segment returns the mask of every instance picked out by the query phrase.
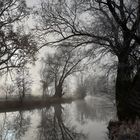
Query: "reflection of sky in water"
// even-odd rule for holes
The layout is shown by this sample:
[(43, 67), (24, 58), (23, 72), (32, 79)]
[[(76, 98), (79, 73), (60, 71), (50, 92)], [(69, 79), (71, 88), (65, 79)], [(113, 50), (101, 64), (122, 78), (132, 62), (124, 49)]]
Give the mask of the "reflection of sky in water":
[[(14, 112), (15, 113), (1, 113), (0, 116), (0, 140), (54, 140), (55, 136), (57, 136), (57, 139), (60, 140), (62, 139), (62, 134), (64, 135), (65, 139), (68, 140), (68, 138), (73, 137), (74, 137), (74, 140), (105, 140), (106, 136), (107, 129), (107, 124), (109, 120), (113, 117), (113, 107), (112, 107), (105, 101), (94, 98), (90, 98), (82, 101), (77, 101), (70, 104), (60, 105), (48, 108), (44, 108), (39, 110)], [(52, 132), (54, 131), (55, 133)]]
[(66, 105), (68, 109), (69, 115), (70, 116), (66, 119), (70, 118), (69, 119), (73, 120), (71, 121), (74, 124), (72, 125), (76, 125), (77, 129), (83, 132), (83, 133), (88, 135), (88, 140), (104, 140), (106, 136), (107, 128), (106, 130), (108, 121), (112, 118), (114, 114), (112, 105), (108, 104), (105, 100), (100, 100), (100, 98), (92, 98), (92, 97), (88, 99), (83, 101), (78, 101), (70, 105)]
[[(79, 116), (74, 116), (78, 114), (72, 113), (72, 110), (71, 110), (69, 115), (72, 114), (72, 118), (71, 116), (67, 117), (70, 119), (70, 117), (72, 121), (71, 121), (73, 125), (76, 125), (76, 128), (80, 131), (81, 131), (86, 135), (89, 137), (86, 139), (91, 140), (103, 140), (105, 139), (105, 135), (107, 124), (107, 122), (106, 121), (98, 120), (91, 119), (91, 117), (89, 118), (83, 117), (83, 120), (81, 118), (81, 120), (78, 118), (77, 117)], [(75, 112), (77, 113), (76, 110)], [(81, 122), (83, 121), (84, 121), (85, 122)]]
[(15, 139), (15, 135), (13, 131), (11, 130), (6, 132), (5, 133), (4, 135), (7, 137), (8, 140)]

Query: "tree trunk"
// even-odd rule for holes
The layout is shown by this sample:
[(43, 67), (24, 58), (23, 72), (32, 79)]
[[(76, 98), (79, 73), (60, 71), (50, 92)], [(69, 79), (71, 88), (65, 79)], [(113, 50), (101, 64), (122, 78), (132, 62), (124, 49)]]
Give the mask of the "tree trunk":
[(121, 57), (119, 58), (118, 59), (118, 67), (117, 72), (116, 87), (116, 99), (117, 115), (119, 120), (123, 120), (127, 119), (127, 116), (128, 118), (130, 112), (129, 111), (127, 108), (127, 104), (126, 99), (128, 96), (129, 91), (132, 83), (131, 80), (131, 68), (129, 64), (128, 58), (126, 57)]
[(53, 96), (61, 98), (63, 95), (63, 90), (61, 82), (60, 84), (58, 84), (55, 88), (55, 95)]
[(132, 87), (132, 91), (134, 91), (139, 92), (140, 95), (140, 66), (139, 67), (133, 81)]
[(132, 84), (132, 88), (131, 88), (128, 100), (128, 109), (132, 111), (133, 111), (133, 119), (137, 118), (135, 117), (140, 117), (140, 69), (139, 67), (135, 76)]

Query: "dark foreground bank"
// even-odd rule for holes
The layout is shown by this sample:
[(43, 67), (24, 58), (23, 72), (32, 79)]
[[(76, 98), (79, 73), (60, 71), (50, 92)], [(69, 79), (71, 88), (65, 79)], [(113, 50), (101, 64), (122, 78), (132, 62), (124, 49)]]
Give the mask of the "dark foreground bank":
[(112, 140), (140, 140), (140, 119), (136, 119), (135, 121), (122, 122), (116, 121), (110, 121), (108, 126), (109, 134), (109, 139)]

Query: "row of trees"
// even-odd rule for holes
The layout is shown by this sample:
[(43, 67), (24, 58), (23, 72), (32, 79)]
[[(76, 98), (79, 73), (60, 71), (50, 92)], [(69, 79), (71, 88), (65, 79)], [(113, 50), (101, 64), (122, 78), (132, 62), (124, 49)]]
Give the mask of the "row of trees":
[(15, 74), (12, 75), (12, 80), (11, 82), (7, 82), (8, 78), (8, 76), (6, 79), (4, 83), (6, 84), (0, 86), (1, 94), (1, 95), (5, 97), (6, 100), (11, 98), (14, 99), (20, 99), (18, 100), (23, 101), (27, 95), (28, 98), (30, 94), (31, 95), (32, 90), (31, 89), (32, 84), (33, 82), (29, 73), (29, 69), (27, 67), (23, 67), (21, 68), (17, 70), (16, 70)]
[[(6, 98), (8, 98), (8, 95), (14, 93), (18, 93), (19, 96), (20, 94), (20, 99), (22, 99), (25, 95), (25, 93), (29, 91), (29, 86), (31, 83), (29, 79), (26, 77), (30, 77), (26, 75), (28, 75), (27, 63), (33, 63), (36, 59), (36, 55), (38, 50), (37, 43), (36, 43), (34, 35), (29, 31), (25, 30), (24, 25), (24, 20), (27, 20), (30, 14), (31, 9), (27, 7), (26, 2), (25, 0), (3, 0), (5, 1), (0, 0), (0, 73), (2, 77), (5, 73), (13, 77), (13, 74), (16, 75), (12, 84), (5, 85), (1, 87), (1, 92), (3, 92), (6, 94)], [(6, 80), (8, 80), (7, 83), (11, 80), (7, 78)], [(15, 70), (14, 72), (12, 71)]]
[[(118, 61), (117, 68), (116, 89), (115, 93), (116, 97), (117, 113), (119, 120), (127, 119), (130, 116), (135, 116), (140, 114), (139, 109), (139, 95), (140, 89), (139, 85), (140, 81), (140, 32), (140, 1), (138, 0), (100, 0), (62, 0), (56, 1), (50, 0), (44, 1), (41, 4), (40, 9), (35, 13), (39, 19), (39, 22), (36, 27), (36, 32), (38, 36), (38, 40), (40, 44), (44, 44), (41, 47), (49, 45), (50, 46), (59, 46), (62, 50), (53, 56), (46, 57), (47, 61), (43, 60), (47, 68), (47, 71), (44, 77), (48, 80), (47, 76), (52, 76), (56, 93), (54, 94), (60, 97), (63, 95), (62, 87), (65, 80), (71, 73), (75, 72), (75, 69), (83, 59), (78, 53), (76, 61), (73, 56), (71, 60), (71, 52), (77, 53), (76, 48), (86, 48), (90, 48), (90, 53), (85, 49), (85, 51), (89, 57), (94, 58), (104, 54), (109, 53), (116, 57)], [(22, 25), (22, 21), (28, 17), (30, 10), (26, 5), (25, 0), (6, 0), (4, 1), (0, 1), (0, 68), (1, 72), (10, 71), (14, 68), (19, 68), (24, 66), (29, 62), (33, 62), (35, 59), (35, 55), (38, 50), (37, 44), (34, 37), (31, 33), (25, 31)], [(51, 41), (47, 38), (54, 36)], [(63, 50), (68, 50), (68, 52), (63, 52)], [(51, 74), (53, 68), (53, 77)], [(48, 82), (52, 84), (51, 80)], [(71, 50), (71, 47), (75, 49)], [(63, 57), (59, 57), (63, 54)], [(57, 60), (53, 59), (57, 57)]]
[[(130, 116), (135, 115), (133, 116), (139, 115), (138, 107), (139, 99), (134, 97), (139, 97), (140, 87), (139, 89), (140, 77), (140, 59), (139, 55), (140, 37), (139, 30), (140, 32), (140, 1), (138, 0), (130, 1), (132, 0), (86, 0), (69, 0), (53, 1), (45, 1), (40, 5), (42, 6), (39, 12), (40, 23), (36, 28), (43, 35), (44, 39), (43, 46), (48, 45), (54, 45), (63, 43), (67, 42), (73, 44), (75, 47), (79, 46), (83, 47), (89, 45), (92, 47), (92, 51), (97, 51), (102, 54), (109, 53), (117, 57), (118, 61), (117, 67), (116, 90), (116, 96), (117, 114), (120, 120), (126, 119)], [(46, 41), (45, 37), (49, 35), (55, 36), (52, 42)]]
[(96, 76), (91, 74), (85, 77), (79, 75), (79, 77), (77, 79), (77, 84), (75, 92), (76, 95), (77, 93), (77, 96), (81, 97), (85, 97), (87, 95), (95, 96), (100, 97), (104, 97), (108, 99), (111, 99), (113, 101), (115, 96), (114, 92), (115, 90), (115, 82), (113, 76), (111, 76), (111, 79), (107, 76), (105, 74), (101, 75), (96, 75)]

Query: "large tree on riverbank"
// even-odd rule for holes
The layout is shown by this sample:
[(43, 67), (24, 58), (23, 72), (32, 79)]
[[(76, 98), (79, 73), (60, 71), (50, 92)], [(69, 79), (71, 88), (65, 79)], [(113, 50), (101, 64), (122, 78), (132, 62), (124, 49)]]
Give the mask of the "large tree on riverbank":
[(65, 42), (70, 42), (77, 46), (81, 46), (90, 44), (93, 48), (93, 50), (99, 50), (104, 53), (108, 52), (114, 54), (118, 59), (117, 75), (116, 84), (116, 96), (117, 114), (120, 120), (127, 119), (128, 116), (135, 115), (133, 116), (140, 115), (139, 108), (139, 96), (140, 90), (139, 86), (140, 80), (140, 33), (139, 35), (140, 27), (140, 1), (138, 0), (130, 1), (132, 0), (70, 0), (63, 0), (59, 1), (47, 1), (42, 3), (42, 7), (40, 13), (40, 24), (37, 28), (44, 35), (48, 36), (49, 34), (53, 34), (55, 38), (53, 41), (49, 42), (44, 41), (44, 45), (52, 44), (54, 45), (58, 43)]

